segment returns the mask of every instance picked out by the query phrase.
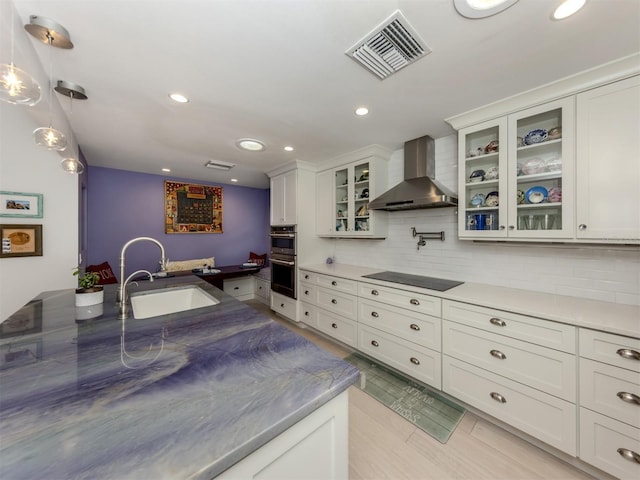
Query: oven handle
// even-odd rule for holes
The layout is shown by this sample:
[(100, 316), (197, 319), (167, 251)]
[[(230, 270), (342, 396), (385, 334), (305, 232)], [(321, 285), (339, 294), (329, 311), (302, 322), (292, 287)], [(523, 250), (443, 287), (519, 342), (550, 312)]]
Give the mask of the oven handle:
[(270, 234), (270, 237), (275, 238), (295, 238), (295, 234), (272, 234), (274, 233)]
[(271, 258), (270, 261), (275, 264), (289, 266), (295, 266), (295, 261), (287, 261)]

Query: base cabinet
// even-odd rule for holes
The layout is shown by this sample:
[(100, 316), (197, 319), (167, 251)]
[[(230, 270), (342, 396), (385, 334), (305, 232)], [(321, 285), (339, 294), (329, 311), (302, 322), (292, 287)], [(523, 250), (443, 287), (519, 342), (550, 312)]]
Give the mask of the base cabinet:
[(297, 479), (320, 480), (347, 480), (349, 476), (348, 447), (348, 392), (347, 390), (297, 423), (268, 443), (215, 478), (222, 480), (245, 480), (253, 479), (274, 480)]
[(270, 281), (259, 277), (255, 277), (255, 297), (263, 303), (269, 306), (270, 300)]
[(293, 321), (297, 321), (297, 304), (296, 300), (285, 296), (275, 292), (271, 292), (271, 297), (270, 308), (277, 313)]

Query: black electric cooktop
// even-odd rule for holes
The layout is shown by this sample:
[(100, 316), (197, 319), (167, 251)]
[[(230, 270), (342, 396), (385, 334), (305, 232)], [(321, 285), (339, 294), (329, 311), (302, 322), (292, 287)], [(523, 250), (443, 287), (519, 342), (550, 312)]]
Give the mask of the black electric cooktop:
[(363, 278), (368, 278), (390, 282), (397, 283), (419, 287), (444, 292), (456, 286), (463, 284), (464, 282), (443, 279), (418, 275), (406, 274), (398, 272), (386, 271), (367, 275), (363, 275)]

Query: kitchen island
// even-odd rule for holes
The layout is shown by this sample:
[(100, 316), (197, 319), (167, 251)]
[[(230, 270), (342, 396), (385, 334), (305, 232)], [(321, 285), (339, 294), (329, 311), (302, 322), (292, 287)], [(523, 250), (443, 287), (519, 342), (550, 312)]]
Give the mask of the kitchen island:
[(42, 293), (0, 325), (0, 477), (10, 479), (57, 478), (133, 478), (213, 478), (252, 454), (347, 393), (346, 389), (358, 379), (357, 369), (198, 278), (191, 276), (162, 279), (130, 287), (132, 292), (194, 283), (221, 301), (218, 305), (145, 319), (117, 320), (116, 285), (105, 286), (105, 304), (83, 309), (75, 308), (73, 289)]

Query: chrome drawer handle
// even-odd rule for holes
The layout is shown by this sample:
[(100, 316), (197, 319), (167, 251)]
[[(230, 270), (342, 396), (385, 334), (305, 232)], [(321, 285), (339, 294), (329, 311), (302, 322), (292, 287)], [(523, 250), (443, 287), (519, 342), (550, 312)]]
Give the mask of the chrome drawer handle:
[(626, 392), (618, 392), (617, 395), (622, 401), (633, 404), (640, 405), (640, 396), (637, 395), (632, 393)]
[(495, 317), (490, 319), (490, 323), (494, 325), (502, 327), (506, 326), (506, 321), (505, 323), (502, 319), (496, 318)]
[(336, 323), (333, 323), (331, 324), (332, 328), (337, 329), (338, 327)]
[(336, 299), (332, 299), (331, 302), (331, 303), (336, 304), (337, 304), (337, 300)]
[(587, 229), (587, 225), (585, 224), (581, 224), (578, 226), (578, 230), (583, 231)]
[(629, 450), (625, 448), (618, 448), (617, 451), (624, 459), (632, 462), (639, 463), (640, 463), (640, 455), (637, 453), (633, 451)]
[(378, 291), (374, 289), (375, 290), (371, 290), (371, 294), (375, 296), (378, 296), (379, 294), (379, 292)]
[(498, 350), (491, 350), (489, 353), (496, 358), (503, 360), (506, 359), (506, 355), (500, 351)]
[(375, 346), (373, 347), (378, 347), (379, 345), (379, 344), (376, 340), (372, 340), (371, 343), (371, 345)]
[(640, 352), (634, 351), (636, 350), (626, 349), (618, 349), (616, 353), (622, 357), (626, 359), (629, 359), (640, 360)]
[(337, 282), (336, 281), (332, 281), (331, 283), (333, 286), (337, 286)]
[(373, 311), (372, 310), (371, 315), (372, 317), (377, 318), (379, 317), (379, 314), (377, 312)]
[(491, 398), (501, 403), (506, 403), (506, 398), (500, 394), (496, 392), (491, 392), (490, 394)]
[(419, 331), (420, 329), (420, 327), (416, 324), (412, 324), (411, 323), (410, 328), (415, 331)]
[(420, 305), (420, 302), (416, 299), (411, 299), (410, 302), (413, 305)]
[(420, 365), (420, 361), (416, 358), (415, 357), (411, 357), (410, 360), (412, 364), (416, 365)]

